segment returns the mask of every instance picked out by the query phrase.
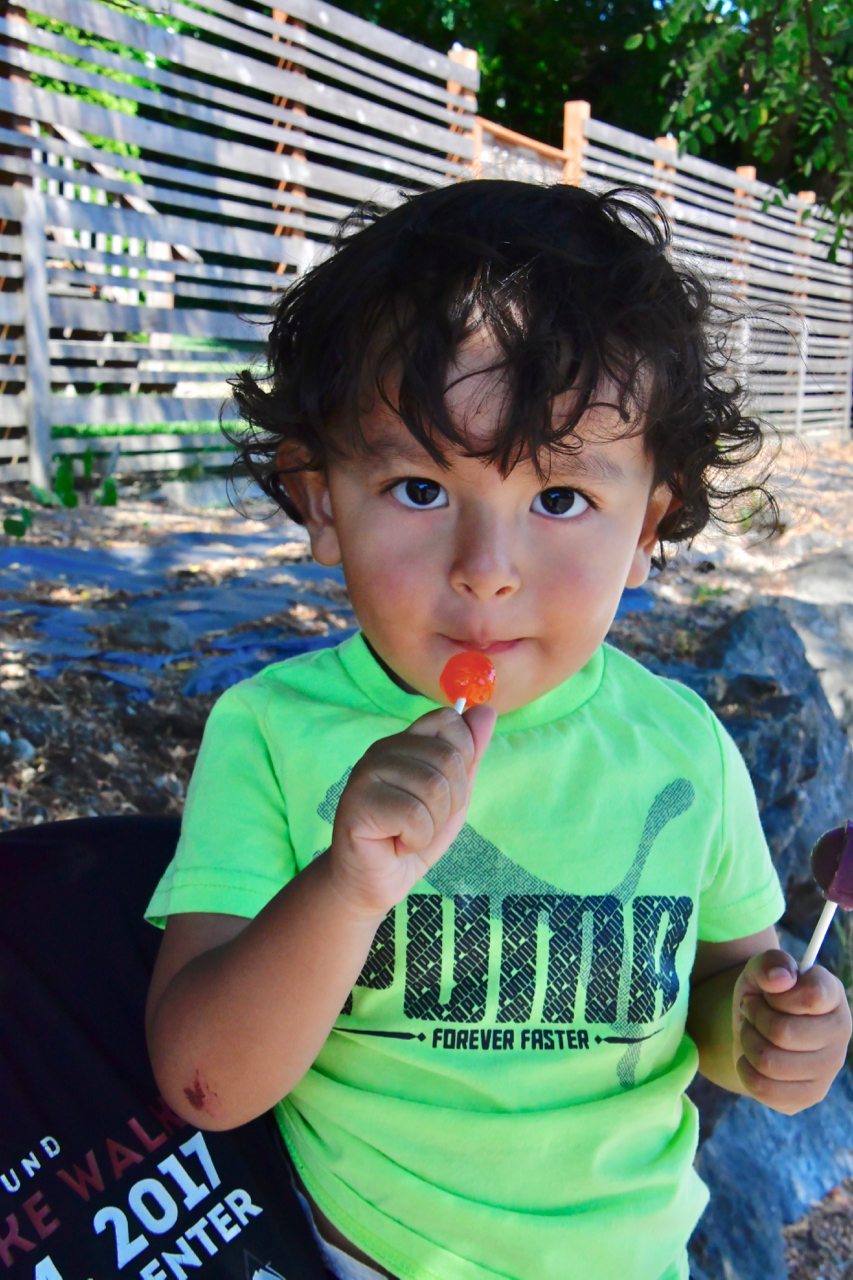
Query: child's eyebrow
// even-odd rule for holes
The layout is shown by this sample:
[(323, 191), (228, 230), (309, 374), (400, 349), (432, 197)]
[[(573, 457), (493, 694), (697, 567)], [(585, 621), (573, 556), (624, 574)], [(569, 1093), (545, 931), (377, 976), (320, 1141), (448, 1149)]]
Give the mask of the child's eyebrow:
[(558, 460), (552, 466), (551, 473), (558, 475), (562, 478), (578, 475), (591, 479), (620, 481), (625, 478), (624, 470), (617, 462), (602, 452), (580, 452)]
[(421, 465), (428, 465), (432, 460), (426, 450), (412, 437), (371, 435), (368, 444), (368, 459), (378, 466), (385, 464), (390, 460), (399, 460)]
[[(593, 480), (618, 482), (625, 479), (625, 473), (622, 467), (604, 452), (583, 450), (573, 454), (553, 457), (551, 461), (550, 476), (563, 481), (581, 477)], [(378, 468), (393, 462), (403, 462), (420, 467), (435, 465), (434, 461), (423, 447), (411, 436), (385, 435), (371, 435), (368, 447), (368, 463)]]

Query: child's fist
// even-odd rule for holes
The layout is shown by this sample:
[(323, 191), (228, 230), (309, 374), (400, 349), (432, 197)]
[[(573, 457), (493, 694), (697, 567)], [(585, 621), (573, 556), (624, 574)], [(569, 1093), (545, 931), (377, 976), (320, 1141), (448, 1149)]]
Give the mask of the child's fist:
[(751, 957), (740, 976), (733, 992), (734, 1050), (737, 1071), (749, 1095), (775, 1110), (790, 1116), (822, 1100), (844, 1062), (851, 1031), (851, 1014), (844, 988), (839, 980), (819, 965), (799, 976), (795, 960), (784, 952), (773, 950)]
[(375, 742), (355, 766), (338, 805), (329, 862), (337, 890), (357, 911), (381, 916), (397, 904), (447, 850), (464, 823), (478, 766), (494, 729), (496, 714), (490, 707), (478, 706), (461, 716), (451, 708), (427, 713), (403, 732)]

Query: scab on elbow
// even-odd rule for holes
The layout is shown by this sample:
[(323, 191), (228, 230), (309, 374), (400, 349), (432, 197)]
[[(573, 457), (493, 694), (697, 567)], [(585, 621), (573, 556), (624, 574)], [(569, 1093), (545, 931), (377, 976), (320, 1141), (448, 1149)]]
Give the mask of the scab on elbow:
[[(218, 1096), (208, 1083), (202, 1079), (200, 1071), (196, 1070), (193, 1075), (191, 1083), (183, 1087), (183, 1095), (192, 1110), (192, 1118), (204, 1128), (202, 1117), (206, 1117), (215, 1122), (220, 1115), (221, 1109)], [(189, 1119), (186, 1107), (180, 1108)]]

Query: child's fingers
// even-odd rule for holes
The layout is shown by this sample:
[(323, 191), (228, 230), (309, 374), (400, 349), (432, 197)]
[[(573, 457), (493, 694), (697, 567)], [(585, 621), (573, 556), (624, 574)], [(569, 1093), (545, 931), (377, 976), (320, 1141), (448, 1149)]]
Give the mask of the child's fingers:
[(735, 1027), (741, 1052), (735, 1067), (748, 1093), (757, 1100), (785, 1114), (793, 1114), (821, 1101), (843, 1063), (852, 1024), (845, 992), (838, 980), (819, 966), (804, 974), (793, 974), (793, 960), (783, 952), (773, 950), (751, 958), (740, 976), (734, 992)]
[(431, 844), (437, 832), (449, 816), (449, 806), (440, 802), (429, 805), (411, 789), (411, 784), (406, 787), (397, 787), (385, 780), (376, 778), (366, 784), (361, 797), (364, 807), (355, 824), (352, 834), (363, 841), (394, 839), (399, 852), (420, 852)]
[(768, 950), (750, 958), (743, 970), (738, 981), (738, 997), (742, 998), (745, 994), (760, 993), (771, 995), (781, 994), (788, 991), (796, 984), (798, 975), (796, 963), (792, 957), (782, 950)]
[(388, 742), (386, 749), (377, 752), (370, 760), (372, 778), (386, 785), (409, 793), (427, 806), (433, 815), (437, 827), (441, 827), (450, 815), (458, 810), (466, 801), (469, 787), (469, 774), (463, 754), (456, 746), (442, 738), (403, 734)]
[(492, 738), (497, 718), (497, 713), (491, 706), (481, 705), (467, 710), (462, 718), (466, 722), (473, 737), (475, 746), (475, 754), (474, 763), (477, 768)]
[(767, 1002), (770, 1006), (782, 1013), (813, 1017), (817, 1017), (831, 1013), (842, 1005), (846, 1005), (846, 998), (842, 984), (836, 977), (820, 966), (816, 966), (804, 974), (799, 975), (796, 984), (788, 990), (766, 993)]
[(428, 713), (413, 723), (407, 732), (416, 736), (436, 737), (448, 742), (457, 748), (463, 756), (466, 768), (469, 772), (476, 769), (491, 739), (497, 717), (495, 711), (490, 707), (484, 705), (469, 709), (461, 716), (451, 707)]
[(738, 1074), (750, 1096), (765, 1105), (784, 1114), (792, 1115), (813, 1105), (825, 1097), (831, 1083), (831, 1077), (822, 1080), (800, 1081), (778, 1081), (762, 1075), (742, 1056), (736, 1064)]
[(448, 743), (458, 751), (464, 761), (466, 771), (472, 767), (476, 756), (476, 743), (472, 730), (465, 717), (461, 716), (452, 708), (444, 708), (428, 713), (416, 720), (403, 734), (397, 735), (393, 741), (402, 740), (410, 736), (419, 739), (435, 739)]
[(339, 803), (334, 827), (338, 839), (364, 852), (392, 841), (396, 854), (441, 855), (463, 822), (477, 768), (493, 731), (495, 716), (488, 708), (476, 708), (469, 713), (470, 723), (451, 708), (430, 712), (401, 733), (375, 741), (355, 767)]
[(839, 1056), (843, 1058), (843, 1048), (840, 1054), (836, 1045), (823, 1045), (814, 1050), (781, 1048), (766, 1038), (750, 1023), (745, 1021), (741, 1029), (740, 1042), (743, 1055), (752, 1067), (763, 1076), (776, 1081), (813, 1081), (835, 1072), (840, 1066)]
[(806, 1016), (783, 1013), (769, 1004), (763, 995), (748, 995), (741, 1002), (741, 1009), (745, 1019), (767, 1040), (779, 1048), (792, 1051), (813, 1051), (835, 1042), (845, 1031), (849, 1016), (846, 1010), (846, 1001), (827, 1014)]

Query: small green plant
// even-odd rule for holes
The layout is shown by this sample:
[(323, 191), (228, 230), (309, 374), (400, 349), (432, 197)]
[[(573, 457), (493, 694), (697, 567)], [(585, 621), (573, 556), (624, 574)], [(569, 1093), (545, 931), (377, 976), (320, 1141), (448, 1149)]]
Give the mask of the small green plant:
[(116, 482), (113, 478), (108, 476), (104, 478), (102, 486), (95, 499), (98, 504), (107, 507), (117, 506), (118, 497), (118, 488)]
[(22, 507), (11, 511), (3, 520), (3, 530), (8, 535), (20, 539), (32, 525), (32, 514), (29, 509)]
[(748, 533), (762, 511), (764, 504), (761, 498), (756, 495), (751, 501), (748, 506), (742, 507), (739, 512), (739, 517), (738, 528), (741, 533)]
[(70, 509), (75, 508), (78, 504), (78, 499), (74, 487), (74, 479), (73, 462), (70, 457), (64, 457), (58, 466), (54, 482), (54, 490), (63, 506)]
[(198, 461), (194, 462), (183, 468), (178, 472), (179, 478), (184, 481), (194, 482), (205, 478), (205, 471), (202, 463)]
[(83, 456), (84, 488), (87, 494), (93, 486), (92, 478), (93, 464), (93, 454), (91, 446), (87, 446)]
[(694, 602), (701, 603), (720, 596), (727, 593), (729, 589), (721, 586), (715, 587), (710, 587), (704, 584), (699, 584), (693, 589), (691, 597)]

